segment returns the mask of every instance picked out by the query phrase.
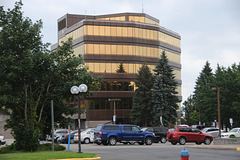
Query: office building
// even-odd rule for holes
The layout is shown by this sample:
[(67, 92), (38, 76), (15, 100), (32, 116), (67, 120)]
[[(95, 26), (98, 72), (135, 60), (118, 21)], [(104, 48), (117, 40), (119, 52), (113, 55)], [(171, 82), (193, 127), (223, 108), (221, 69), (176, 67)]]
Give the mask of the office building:
[[(58, 45), (62, 41), (66, 41), (69, 37), (73, 37), (73, 49), (75, 54), (81, 54), (84, 59), (86, 67), (89, 67), (89, 70), (94, 72), (94, 76), (103, 76), (103, 81), (100, 91), (90, 91), (95, 93), (93, 97), (88, 97), (85, 102), (86, 106), (86, 115), (81, 116), (85, 127), (92, 127), (100, 123), (112, 123), (115, 104), (117, 119), (117, 123), (128, 123), (129, 120), (132, 103), (133, 92), (135, 88), (134, 80), (136, 79), (139, 68), (145, 63), (152, 69), (154, 69), (163, 50), (165, 51), (169, 60), (169, 64), (173, 67), (176, 79), (179, 84), (177, 89), (179, 98), (181, 99), (181, 51), (180, 44), (181, 38), (179, 34), (160, 26), (159, 20), (151, 16), (144, 13), (118, 13), (120, 14), (94, 15), (83, 15), (67, 14), (58, 19), (58, 43), (52, 46), (52, 50), (56, 49)], [(125, 71), (118, 70), (121, 65)]]

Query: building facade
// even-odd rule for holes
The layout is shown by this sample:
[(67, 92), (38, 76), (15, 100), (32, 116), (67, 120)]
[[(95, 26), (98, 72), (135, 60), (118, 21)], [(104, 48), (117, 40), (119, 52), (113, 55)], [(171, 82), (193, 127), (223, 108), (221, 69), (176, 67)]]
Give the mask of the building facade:
[[(85, 65), (89, 70), (94, 72), (94, 76), (102, 76), (103, 80), (100, 91), (90, 91), (95, 93), (93, 97), (88, 97), (85, 102), (86, 106), (86, 113), (84, 121), (86, 127), (93, 127), (100, 123), (112, 123), (114, 111), (114, 105), (116, 110), (117, 123), (129, 123), (129, 120), (132, 103), (133, 92), (135, 88), (134, 80), (136, 79), (139, 68), (141, 67), (143, 63), (147, 64), (151, 70), (154, 69), (162, 52), (164, 50), (169, 60), (169, 64), (173, 67), (176, 78), (179, 85), (177, 89), (179, 99), (181, 99), (181, 52), (180, 43), (181, 39), (180, 35), (163, 27), (160, 27), (159, 20), (144, 13), (121, 13), (117, 14), (112, 14), (95, 16), (67, 14), (58, 19), (58, 43), (52, 46), (52, 50), (56, 49), (59, 44), (71, 37), (73, 38), (73, 49), (75, 54), (80, 54), (84, 57)], [(118, 70), (121, 66), (125, 70)]]

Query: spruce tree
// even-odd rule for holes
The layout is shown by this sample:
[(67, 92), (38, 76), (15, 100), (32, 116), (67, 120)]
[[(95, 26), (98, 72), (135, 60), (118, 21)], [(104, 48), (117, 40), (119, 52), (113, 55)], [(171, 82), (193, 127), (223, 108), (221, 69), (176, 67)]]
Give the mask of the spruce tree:
[[(163, 51), (161, 56), (155, 69), (153, 70), (155, 75), (155, 80), (153, 88), (152, 101), (154, 104), (154, 108), (153, 112), (154, 116), (154, 124), (158, 125), (160, 121), (159, 120), (159, 116), (156, 116), (159, 114), (161, 106), (165, 108), (162, 109), (163, 116), (163, 120), (164, 126), (166, 126), (170, 123), (172, 124), (174, 123), (177, 116), (176, 111), (178, 108), (177, 102), (178, 104), (180, 101), (178, 98), (176, 89), (178, 84), (175, 79), (175, 76), (173, 72), (173, 68), (168, 64), (168, 59), (165, 53), (165, 51)], [(157, 100), (162, 103), (161, 105), (156, 103)], [(158, 99), (162, 97), (162, 100)], [(155, 111), (159, 110), (159, 112)]]
[(145, 64), (144, 63), (140, 69), (139, 69), (136, 81), (135, 82), (137, 88), (133, 94), (134, 94), (133, 100), (133, 104), (130, 117), (134, 123), (140, 126), (148, 126), (151, 124), (152, 120), (152, 116), (151, 112), (152, 108), (151, 100), (150, 102), (152, 92), (153, 82), (152, 74), (150, 71), (149, 67)]
[(211, 106), (214, 106), (215, 99), (216, 99), (214, 91), (211, 90), (213, 89), (211, 88), (216, 87), (213, 83), (213, 75), (212, 70), (210, 66), (210, 63), (207, 61), (202, 70), (200, 73), (199, 77), (197, 78), (195, 87), (194, 88), (194, 96), (196, 104), (195, 105), (196, 110), (199, 112), (199, 120), (201, 123), (205, 123), (210, 125), (213, 120), (213, 119), (217, 119), (217, 112), (215, 112), (215, 109)]

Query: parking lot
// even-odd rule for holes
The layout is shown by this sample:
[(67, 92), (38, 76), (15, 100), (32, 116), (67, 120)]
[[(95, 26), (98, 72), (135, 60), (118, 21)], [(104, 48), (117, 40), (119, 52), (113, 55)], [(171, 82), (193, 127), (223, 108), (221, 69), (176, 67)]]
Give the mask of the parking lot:
[[(219, 149), (215, 148), (214, 150), (215, 144), (207, 145), (197, 145), (194, 143), (189, 143), (185, 145), (173, 145), (168, 142), (164, 144), (160, 143), (154, 143), (151, 145), (137, 145), (139, 144), (131, 145), (125, 145), (121, 143), (117, 143), (117, 145), (113, 146), (106, 145), (108, 146), (93, 144), (82, 144), (81, 146), (82, 152), (95, 153), (99, 155), (103, 160), (123, 160), (136, 159), (140, 160), (153, 159), (176, 160), (180, 159), (181, 152), (184, 148), (188, 151), (190, 155), (190, 159), (195, 160), (227, 160), (225, 159), (234, 160), (239, 160), (240, 152), (235, 150), (231, 150), (226, 148)], [(70, 144), (70, 150), (77, 152), (78, 150), (78, 144)], [(66, 148), (67, 148), (67, 144), (63, 144)]]
[[(95, 153), (100, 156), (102, 160), (127, 160), (131, 159), (146, 160), (146, 159), (157, 160), (161, 159), (168, 160), (179, 160), (181, 152), (184, 148), (189, 152), (190, 157), (188, 157), (192, 160), (227, 160), (225, 159), (234, 160), (239, 160), (240, 155), (240, 151), (236, 151), (236, 147), (235, 145), (214, 145), (213, 143), (210, 145), (197, 145), (194, 143), (188, 143), (185, 145), (173, 145), (168, 142), (166, 143), (154, 143), (151, 145), (140, 145), (136, 144), (132, 145), (129, 144), (125, 145), (121, 143), (117, 143), (117, 145), (113, 146), (106, 145), (108, 146), (93, 144), (81, 144), (82, 152), (91, 153)], [(78, 153), (78, 144), (76, 143), (70, 145), (70, 150)], [(7, 144), (10, 144), (14, 141), (7, 139)], [(68, 144), (60, 144), (67, 148), (68, 148)], [(43, 141), (40, 143), (51, 143), (49, 142)], [(240, 147), (239, 144), (237, 147)]]

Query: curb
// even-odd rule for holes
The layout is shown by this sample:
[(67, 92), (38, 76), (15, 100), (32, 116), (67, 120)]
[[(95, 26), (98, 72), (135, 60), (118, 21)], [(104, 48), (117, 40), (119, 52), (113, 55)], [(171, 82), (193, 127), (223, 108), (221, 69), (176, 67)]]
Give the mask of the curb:
[[(72, 158), (62, 159), (65, 160), (94, 160), (101, 159), (101, 157), (97, 156), (98, 157), (88, 158)], [(58, 159), (51, 159), (54, 160), (60, 160)]]

